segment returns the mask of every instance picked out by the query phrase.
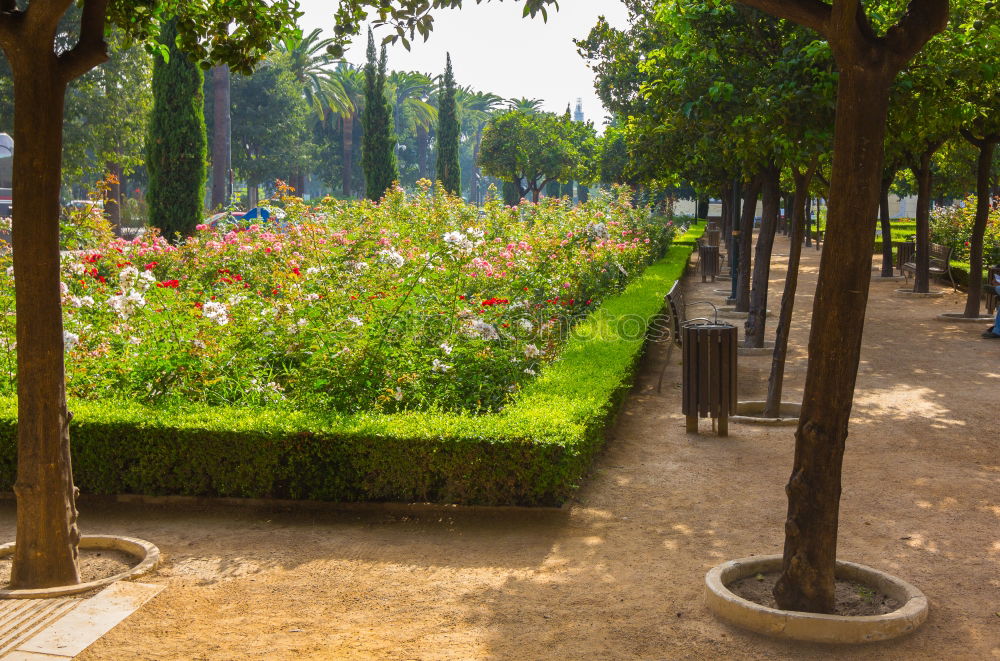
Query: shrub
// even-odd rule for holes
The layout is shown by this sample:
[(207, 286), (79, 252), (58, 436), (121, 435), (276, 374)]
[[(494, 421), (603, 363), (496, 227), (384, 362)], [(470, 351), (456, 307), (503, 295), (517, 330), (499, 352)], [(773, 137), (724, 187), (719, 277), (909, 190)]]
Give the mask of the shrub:
[[(931, 242), (949, 246), (953, 249), (952, 260), (969, 262), (969, 242), (972, 232), (977, 201), (976, 196), (972, 195), (953, 205), (935, 208), (932, 212), (930, 224)], [(988, 217), (984, 240), (984, 265), (1000, 264), (1000, 205), (993, 203)]]

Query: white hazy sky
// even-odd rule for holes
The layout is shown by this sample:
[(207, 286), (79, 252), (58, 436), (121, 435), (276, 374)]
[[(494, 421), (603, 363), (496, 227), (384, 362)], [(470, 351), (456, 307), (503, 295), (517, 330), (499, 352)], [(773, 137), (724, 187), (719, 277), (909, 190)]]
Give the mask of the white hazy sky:
[[(547, 24), (539, 18), (521, 18), (522, 4), (509, 1), (478, 4), (468, 0), (462, 10), (442, 10), (436, 13), (434, 28), (427, 43), (417, 39), (408, 53), (401, 45), (389, 46), (388, 58), (390, 69), (419, 71), (436, 75), (444, 72), (445, 52), (451, 52), (457, 84), (495, 93), (506, 98), (521, 97), (544, 99), (545, 110), (562, 113), (570, 102), (575, 109), (577, 97), (582, 98), (585, 116), (598, 126), (602, 126), (605, 111), (593, 88), (593, 73), (578, 54), (572, 39), (585, 37), (600, 15), (604, 15), (612, 25), (623, 27), (627, 22), (627, 9), (617, 0), (561, 0), (559, 12), (550, 11)], [(334, 3), (329, 0), (299, 0), (304, 14), (300, 23), (305, 34), (319, 27), (332, 37)], [(363, 35), (356, 38), (347, 55), (349, 62), (363, 63), (365, 40)]]

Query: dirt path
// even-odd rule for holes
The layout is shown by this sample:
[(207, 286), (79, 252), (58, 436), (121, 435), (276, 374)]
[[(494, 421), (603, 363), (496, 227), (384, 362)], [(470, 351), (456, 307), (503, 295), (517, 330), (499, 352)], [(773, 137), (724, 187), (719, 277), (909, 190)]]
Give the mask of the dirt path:
[[(86, 660), (171, 659), (944, 659), (1000, 659), (1000, 457), (997, 393), (1000, 388), (1000, 343), (979, 339), (980, 327), (936, 322), (935, 313), (962, 309), (957, 295), (929, 301), (891, 298), (895, 283), (873, 283), (854, 418), (846, 457), (839, 556), (890, 571), (924, 589), (932, 604), (929, 620), (918, 633), (901, 641), (844, 649), (776, 642), (717, 623), (702, 604), (704, 571), (724, 559), (781, 551), (784, 487), (791, 466), (793, 431), (731, 425), (731, 437), (685, 435), (679, 408), (679, 366), (669, 366), (662, 394), (654, 389), (663, 356), (653, 351), (608, 445), (576, 501), (562, 510), (502, 510), (384, 507), (288, 512), (227, 507), (191, 508), (82, 503), (83, 532), (127, 533), (154, 541), (165, 554), (165, 565), (148, 581), (167, 583), (168, 589), (79, 657)], [(810, 249), (805, 258), (788, 380), (789, 395), (800, 394), (805, 365), (805, 326), (812, 301), (818, 254)], [(747, 397), (763, 393), (769, 357), (741, 358), (741, 393)], [(776, 312), (784, 273), (782, 257), (775, 257), (770, 308)], [(13, 538), (13, 507), (7, 502), (0, 510), (2, 538)], [(689, 299), (722, 297), (692, 278)], [(787, 242), (779, 239), (776, 253), (787, 253)]]

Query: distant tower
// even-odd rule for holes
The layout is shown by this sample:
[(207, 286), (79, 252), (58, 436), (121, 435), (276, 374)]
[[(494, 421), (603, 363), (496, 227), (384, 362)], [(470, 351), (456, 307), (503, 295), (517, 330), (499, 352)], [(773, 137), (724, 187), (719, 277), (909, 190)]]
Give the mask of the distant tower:
[(584, 122), (584, 114), (583, 109), (582, 98), (577, 98), (576, 102), (576, 106), (574, 114), (574, 120), (580, 122)]

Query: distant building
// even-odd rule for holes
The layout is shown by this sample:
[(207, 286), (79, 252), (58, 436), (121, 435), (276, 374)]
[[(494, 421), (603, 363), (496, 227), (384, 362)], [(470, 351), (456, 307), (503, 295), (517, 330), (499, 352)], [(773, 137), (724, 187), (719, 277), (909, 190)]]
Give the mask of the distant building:
[(582, 98), (578, 98), (576, 101), (576, 105), (574, 115), (573, 117), (574, 121), (583, 122), (584, 120), (584, 115), (582, 102)]

